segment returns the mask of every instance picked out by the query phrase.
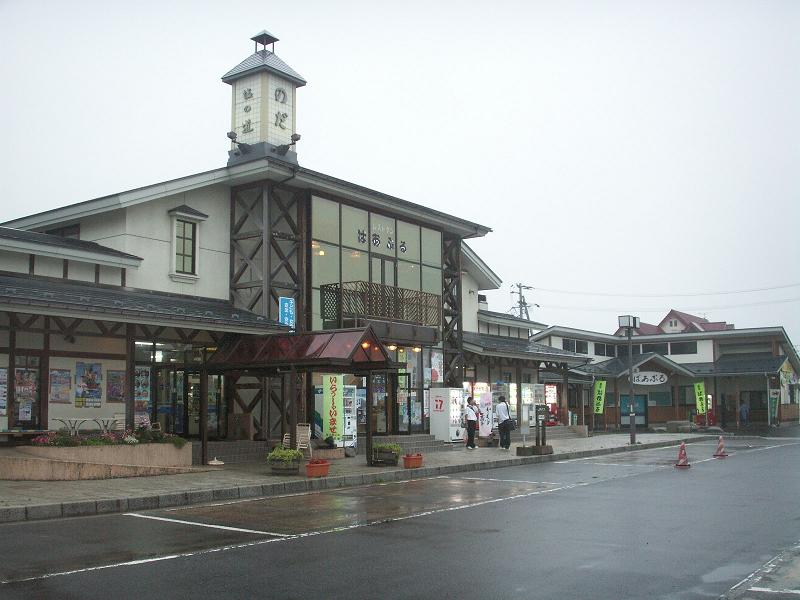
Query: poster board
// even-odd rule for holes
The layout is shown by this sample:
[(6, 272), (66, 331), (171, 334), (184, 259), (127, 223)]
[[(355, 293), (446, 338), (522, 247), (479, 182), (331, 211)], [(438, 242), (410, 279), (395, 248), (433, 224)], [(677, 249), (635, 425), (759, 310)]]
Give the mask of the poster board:
[(478, 433), (479, 437), (491, 437), (494, 424), (493, 396), (492, 392), (483, 392), (478, 399), (478, 406), (480, 411), (479, 422), (479, 428)]

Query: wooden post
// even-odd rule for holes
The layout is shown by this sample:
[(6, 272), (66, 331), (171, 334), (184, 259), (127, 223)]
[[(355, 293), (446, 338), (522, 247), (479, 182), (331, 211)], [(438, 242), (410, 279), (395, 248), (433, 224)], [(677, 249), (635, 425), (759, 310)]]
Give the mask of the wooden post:
[[(134, 415), (135, 375), (135, 326), (132, 324), (126, 324), (126, 379), (125, 402), (125, 429), (135, 429)], [(151, 393), (150, 396), (151, 410), (155, 403), (155, 395)], [(151, 363), (150, 376), (152, 381), (156, 375)], [(151, 362), (152, 360), (152, 351), (151, 353)]]
[(260, 414), (259, 418), (261, 426), (261, 434), (258, 439), (269, 441), (269, 431), (268, 408), (270, 399), (269, 396), (269, 379), (262, 375), (258, 378), (261, 385), (261, 391)]
[(206, 352), (203, 348), (202, 363), (200, 374), (200, 419), (201, 457), (201, 464), (208, 465), (208, 372), (206, 362)]
[(44, 317), (44, 327), (43, 354), (40, 363), (40, 404), (39, 429), (48, 429), (49, 413), (49, 368), (50, 346), (50, 317)]
[(15, 375), (16, 359), (16, 314), (9, 312), (9, 348), (8, 361), (7, 384), (7, 424), (8, 429), (12, 429), (15, 425), (16, 393), (16, 379)]
[(737, 377), (735, 386), (736, 392), (736, 418), (737, 428), (741, 428), (740, 415), (740, 405), (741, 399), (740, 382)]
[(373, 393), (373, 374), (370, 370), (367, 375), (367, 383), (365, 403), (365, 417), (366, 424), (365, 431), (366, 445), (365, 449), (367, 462), (367, 466), (373, 466), (373, 458), (372, 454), (373, 442), (372, 435), (373, 437), (371, 420)]
[(517, 418), (518, 424), (518, 428), (522, 428), (522, 394), (521, 390), (522, 382), (522, 368), (521, 363), (519, 360), (517, 363), (515, 376), (517, 385), (516, 392)]
[(289, 386), (290, 401), (289, 412), (290, 442), (290, 448), (296, 448), (297, 440), (297, 372), (295, 367), (291, 367), (289, 375), (290, 379)]
[(565, 425), (570, 425), (569, 420), (568, 398), (569, 388), (568, 375), (568, 371), (565, 366), (562, 370), (562, 381), (563, 399), (563, 403), (562, 422), (566, 421)]

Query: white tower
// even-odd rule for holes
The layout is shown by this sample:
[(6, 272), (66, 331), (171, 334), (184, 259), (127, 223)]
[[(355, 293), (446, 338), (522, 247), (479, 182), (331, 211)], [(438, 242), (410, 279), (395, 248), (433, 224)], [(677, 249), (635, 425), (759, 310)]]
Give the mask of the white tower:
[[(222, 81), (232, 86), (232, 120), (230, 137), (233, 141), (228, 164), (272, 156), (296, 162), (296, 153), (289, 151), (296, 139), (296, 89), (307, 84), (302, 76), (291, 68), (274, 53), (274, 44), (278, 39), (265, 30), (250, 38), (255, 42), (255, 52), (223, 76)], [(272, 50), (266, 50), (269, 44)]]

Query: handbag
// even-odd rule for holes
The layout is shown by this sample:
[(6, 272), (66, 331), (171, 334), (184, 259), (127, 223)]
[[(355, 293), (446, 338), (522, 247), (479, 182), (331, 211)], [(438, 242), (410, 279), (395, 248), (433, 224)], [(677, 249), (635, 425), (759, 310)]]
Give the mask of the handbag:
[(507, 424), (508, 431), (513, 431), (516, 429), (516, 425), (514, 421), (514, 420), (509, 418), (506, 422), (508, 425)]

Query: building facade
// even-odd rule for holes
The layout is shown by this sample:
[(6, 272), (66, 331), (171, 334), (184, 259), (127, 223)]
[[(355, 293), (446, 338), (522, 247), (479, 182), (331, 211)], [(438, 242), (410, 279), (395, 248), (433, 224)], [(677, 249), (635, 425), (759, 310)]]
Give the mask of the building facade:
[[(732, 324), (711, 321), (672, 309), (657, 325), (643, 323), (633, 332), (632, 349), (635, 388), (634, 399), (637, 424), (657, 425), (674, 420), (696, 420), (694, 383), (702, 382), (710, 402), (709, 418), (713, 423), (725, 426), (742, 425), (742, 406), (746, 404), (747, 422), (768, 425), (798, 420), (798, 377), (800, 362), (790, 339), (782, 327), (736, 329)], [(531, 339), (581, 354), (592, 362), (575, 371), (569, 393), (569, 407), (589, 423), (595, 422), (605, 428), (626, 426), (629, 418), (628, 363), (628, 343), (623, 329), (619, 329), (612, 335), (564, 327), (550, 327), (535, 334)], [(589, 400), (593, 381), (606, 380), (606, 409), (602, 417), (593, 417)], [(559, 388), (560, 397), (564, 398), (564, 390)]]

